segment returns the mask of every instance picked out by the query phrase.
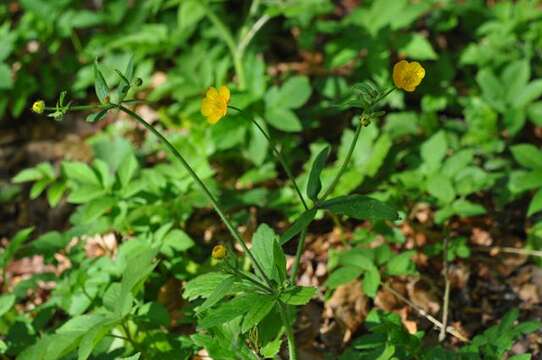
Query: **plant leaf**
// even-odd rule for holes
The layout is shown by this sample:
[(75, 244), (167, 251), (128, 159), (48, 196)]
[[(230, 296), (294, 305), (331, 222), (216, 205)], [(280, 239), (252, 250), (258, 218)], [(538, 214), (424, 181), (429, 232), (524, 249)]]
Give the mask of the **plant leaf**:
[(294, 305), (303, 305), (309, 302), (316, 292), (318, 288), (312, 287), (305, 287), (298, 286), (287, 290), (280, 295), (280, 300), (287, 304)]
[(109, 88), (106, 82), (102, 73), (99, 69), (97, 59), (94, 63), (95, 87), (95, 91), (98, 98), (101, 104), (105, 104), (106, 102), (105, 100), (109, 93)]
[(311, 209), (302, 213), (286, 231), (281, 235), (280, 240), (280, 244), (283, 245), (299, 233), (304, 229), (308, 227), (308, 226), (312, 221), (316, 215), (317, 209)]
[(311, 200), (316, 201), (321, 190), (322, 186), (320, 177), (321, 173), (325, 166), (326, 161), (329, 155), (330, 150), (330, 146), (325, 146), (317, 155), (313, 162), (309, 175), (307, 186), (307, 195)]
[(348, 216), (356, 219), (373, 220), (398, 220), (398, 213), (390, 206), (382, 202), (363, 195), (349, 195), (334, 198), (326, 201), (321, 204), (321, 207), (326, 209), (334, 213)]

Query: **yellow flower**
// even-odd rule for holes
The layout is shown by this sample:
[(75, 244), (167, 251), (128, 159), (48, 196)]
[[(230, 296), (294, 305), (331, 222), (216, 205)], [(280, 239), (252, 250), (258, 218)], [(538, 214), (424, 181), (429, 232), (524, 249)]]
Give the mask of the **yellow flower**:
[(211, 124), (217, 123), (220, 119), (226, 115), (227, 111), (228, 104), (230, 99), (230, 93), (229, 89), (225, 86), (221, 86), (218, 90), (214, 87), (210, 87), (207, 92), (205, 97), (202, 101), (201, 106), (201, 110), (202, 114), (206, 117)]
[(32, 110), (34, 113), (41, 114), (44, 112), (45, 107), (45, 103), (43, 100), (39, 100), (39, 101), (34, 102), (32, 106)]
[(216, 245), (212, 250), (212, 257), (217, 260), (219, 260), (223, 259), (226, 255), (226, 249), (224, 245)]
[(425, 75), (425, 71), (423, 67), (417, 62), (409, 62), (405, 60), (401, 60), (401, 61), (395, 64), (393, 70), (393, 80), (396, 86), (399, 88), (412, 93), (415, 89), (421, 82)]

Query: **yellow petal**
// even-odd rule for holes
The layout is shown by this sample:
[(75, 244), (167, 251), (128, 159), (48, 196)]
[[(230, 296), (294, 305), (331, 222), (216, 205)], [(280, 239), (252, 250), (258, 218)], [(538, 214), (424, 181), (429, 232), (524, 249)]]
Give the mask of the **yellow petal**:
[(395, 64), (393, 70), (393, 80), (395, 84), (398, 88), (403, 88), (404, 80), (403, 82), (405, 71), (406, 73), (406, 69), (408, 66), (408, 62), (404, 60), (401, 60), (401, 61)]
[(403, 85), (402, 89), (408, 92), (412, 92), (416, 90), (415, 89), (417, 85), (414, 85), (410, 83), (407, 83)]
[(219, 97), (219, 93), (216, 88), (212, 87), (209, 87), (206, 94), (206, 98), (213, 100), (218, 99)]
[(420, 84), (425, 75), (425, 71), (423, 67), (418, 62), (414, 62), (410, 63), (404, 60), (400, 61), (401, 62), (396, 63), (393, 69), (393, 78), (394, 82), (397, 87), (409, 92), (414, 91), (416, 87)]
[(230, 90), (224, 85), (219, 88), (219, 93), (221, 97), (225, 102), (226, 104), (229, 102), (230, 98)]
[(206, 117), (213, 113), (213, 106), (212, 101), (207, 98), (204, 98), (201, 103), (201, 113)]
[(212, 124), (216, 124), (222, 117), (223, 116), (219, 113), (215, 112), (207, 116), (208, 122)]
[(425, 69), (417, 62), (413, 62), (412, 64), (414, 72), (416, 73), (416, 76), (419, 80), (418, 84), (422, 82), (420, 81), (424, 78), (425, 74)]

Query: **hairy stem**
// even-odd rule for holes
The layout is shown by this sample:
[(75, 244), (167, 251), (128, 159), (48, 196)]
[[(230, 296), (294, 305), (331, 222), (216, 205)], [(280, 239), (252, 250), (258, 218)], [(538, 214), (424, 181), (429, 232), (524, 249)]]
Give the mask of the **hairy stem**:
[(285, 160), (283, 155), (281, 151), (279, 151), (274, 142), (270, 136), (256, 120), (251, 117), (247, 116), (242, 110), (234, 106), (228, 106), (228, 107), (239, 112), (242, 115), (249, 119), (259, 130), (264, 136), (267, 140), (272, 149), (273, 152), (281, 164), (293, 186), (305, 210), (309, 209), (307, 204), (299, 188), (291, 170)]
[(297, 360), (297, 352), (294, 334), (293, 330), (292, 325), (289, 320), (287, 312), (287, 306), (280, 302), (279, 307), (280, 316), (286, 331), (288, 345), (289, 359), (292, 360)]
[(203, 191), (226, 226), (235, 240), (239, 242), (243, 249), (247, 254), (255, 267), (260, 273), (262, 277), (271, 288), (272, 285), (269, 279), (239, 233), (227, 217), (215, 197), (189, 164), (173, 145), (157, 130), (136, 113), (129, 109), (121, 105), (117, 105), (118, 109), (126, 113), (145, 127), (161, 140), (161, 141), (182, 164), (186, 170)]
[(322, 196), (320, 201), (324, 201), (333, 191), (337, 185), (347, 168), (352, 156), (357, 144), (363, 125), (363, 121), (364, 113), (359, 120), (356, 128), (354, 137), (347, 153), (347, 155), (342, 164), (338, 172), (335, 177)]
[(231, 273), (240, 277), (252, 283), (256, 286), (263, 290), (271, 295), (272, 295), (276, 292), (274, 290), (265, 284), (262, 283), (255, 279), (254, 279), (240, 271), (236, 269), (230, 269)]
[(305, 227), (301, 232), (299, 238), (296, 250), (296, 253), (294, 262), (292, 266), (292, 270), (290, 278), (290, 282), (295, 285), (295, 283), (299, 269), (299, 266), (301, 258), (307, 233), (307, 228)]
[[(104, 109), (114, 107), (109, 104), (104, 105), (100, 104), (97, 104), (93, 105), (83, 105), (69, 106), (69, 110), (77, 110), (75, 111), (85, 110)], [(55, 111), (57, 107), (45, 107), (44, 110), (47, 111)]]

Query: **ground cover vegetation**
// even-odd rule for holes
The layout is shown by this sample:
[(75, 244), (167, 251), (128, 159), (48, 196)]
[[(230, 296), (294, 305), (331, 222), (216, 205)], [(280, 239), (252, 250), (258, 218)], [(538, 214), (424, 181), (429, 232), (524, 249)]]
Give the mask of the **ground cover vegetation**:
[(426, 359), (535, 359), (541, 356), (542, 266), (542, 6), (538, 1), (356, 0), (148, 0), (144, 1), (8, 0), (0, 5), (0, 270), (0, 357), (7, 359)]

